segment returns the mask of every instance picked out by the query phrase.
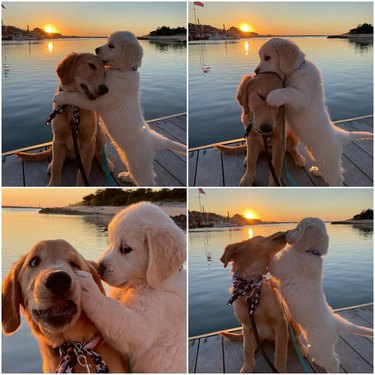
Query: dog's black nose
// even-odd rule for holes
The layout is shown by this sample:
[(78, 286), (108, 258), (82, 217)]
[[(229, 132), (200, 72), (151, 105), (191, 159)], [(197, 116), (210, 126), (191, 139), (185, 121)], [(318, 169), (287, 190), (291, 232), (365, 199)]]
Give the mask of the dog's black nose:
[(107, 86), (103, 84), (99, 86), (99, 95), (103, 95), (107, 93), (108, 93), (109, 90)]
[(100, 276), (103, 276), (106, 270), (106, 267), (105, 263), (101, 262), (100, 262), (98, 267), (98, 271)]
[(56, 271), (51, 273), (50, 273), (44, 281), (45, 287), (54, 294), (59, 296), (63, 296), (64, 295), (70, 290), (72, 282), (71, 277), (66, 272), (60, 271)]
[(258, 68), (257, 68), (254, 70), (255, 74), (259, 74), (260, 73), (260, 69)]
[(260, 129), (262, 133), (271, 133), (273, 129), (272, 125), (265, 123), (260, 125)]
[(100, 47), (99, 47), (95, 49), (95, 53), (98, 54), (99, 54), (100, 50)]

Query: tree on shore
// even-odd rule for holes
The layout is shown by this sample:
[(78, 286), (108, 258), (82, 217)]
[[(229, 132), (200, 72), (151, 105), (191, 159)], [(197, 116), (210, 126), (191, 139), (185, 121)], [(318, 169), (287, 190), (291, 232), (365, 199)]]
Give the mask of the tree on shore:
[(367, 23), (364, 23), (357, 26), (357, 27), (350, 30), (349, 33), (350, 34), (373, 34), (373, 27), (372, 25)]
[(182, 34), (186, 34), (186, 28), (184, 27), (171, 28), (166, 26), (161, 26), (163, 27), (159, 27), (155, 30), (150, 32), (149, 35), (152, 36), (168, 36)]
[(355, 220), (373, 220), (373, 211), (372, 209), (368, 209), (366, 210), (362, 210), (360, 214), (358, 214), (354, 215), (352, 219)]

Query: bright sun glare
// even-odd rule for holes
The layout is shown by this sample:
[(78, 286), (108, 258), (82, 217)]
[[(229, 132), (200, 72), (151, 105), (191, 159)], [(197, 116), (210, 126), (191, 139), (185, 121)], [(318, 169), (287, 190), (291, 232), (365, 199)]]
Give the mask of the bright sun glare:
[(248, 209), (247, 211), (246, 209), (243, 215), (246, 219), (255, 219), (257, 218), (257, 214), (253, 211)]
[(246, 32), (250, 32), (252, 29), (250, 25), (248, 24), (242, 24), (240, 27), (241, 31)]
[(53, 33), (55, 29), (54, 26), (50, 25), (46, 25), (44, 28), (44, 32), (45, 31), (48, 33)]

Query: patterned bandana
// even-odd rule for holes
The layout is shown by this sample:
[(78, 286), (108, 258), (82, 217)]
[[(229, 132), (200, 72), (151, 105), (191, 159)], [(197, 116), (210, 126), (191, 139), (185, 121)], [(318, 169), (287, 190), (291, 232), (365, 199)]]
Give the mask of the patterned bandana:
[(95, 367), (97, 373), (108, 373), (110, 372), (105, 362), (99, 354), (95, 352), (94, 348), (95, 349), (101, 345), (104, 342), (100, 336), (90, 341), (78, 342), (69, 342), (65, 343), (59, 348), (55, 349), (60, 356), (61, 360), (55, 372), (58, 373), (72, 373), (75, 366), (78, 364), (85, 368), (86, 372), (91, 373), (90, 369), (91, 365), (89, 365), (85, 356), (89, 356), (93, 359)]
[(240, 297), (246, 297), (247, 303), (248, 301), (249, 313), (251, 315), (253, 315), (257, 306), (259, 303), (261, 296), (261, 288), (263, 284), (268, 282), (266, 278), (262, 275), (254, 280), (249, 281), (233, 275), (233, 286), (234, 290), (232, 296), (227, 303), (228, 306), (231, 306), (235, 300), (236, 300)]
[[(71, 106), (73, 115), (71, 121), (72, 124), (74, 128), (76, 135), (79, 135), (80, 125), (80, 115), (79, 108), (75, 106)], [(49, 115), (46, 121), (46, 125), (50, 126), (53, 119), (58, 115), (67, 110), (68, 105), (63, 105), (61, 106), (57, 106), (53, 112)]]

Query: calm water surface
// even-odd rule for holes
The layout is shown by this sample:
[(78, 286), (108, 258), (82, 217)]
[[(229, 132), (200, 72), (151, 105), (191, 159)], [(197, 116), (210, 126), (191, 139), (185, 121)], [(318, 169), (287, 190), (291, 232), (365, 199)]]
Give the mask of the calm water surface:
[[(40, 214), (34, 209), (10, 209), (4, 208), (2, 212), (2, 280), (6, 276), (12, 265), (19, 257), (27, 252), (39, 241), (49, 239), (65, 239), (87, 259), (98, 260), (107, 246), (107, 236), (105, 220), (101, 217), (91, 216), (49, 215)], [(32, 335), (28, 326), (22, 317), (21, 327), (13, 336), (2, 337), (2, 372), (7, 373), (42, 372), (41, 367), (42, 363), (37, 342)], [(186, 208), (182, 205), (179, 213), (186, 212)], [(168, 206), (162, 208), (168, 213)], [(175, 215), (177, 208), (173, 208)]]
[[(3, 123), (2, 134), (2, 142), (3, 152), (39, 143), (50, 141), (52, 137), (51, 129), (43, 124), (51, 111), (52, 100), (58, 81), (55, 71), (59, 62), (71, 52), (94, 52), (95, 48), (105, 43), (105, 39), (60, 39), (51, 41), (47, 40), (38, 41), (8, 42), (2, 44), (2, 119)], [(141, 69), (141, 100), (145, 118), (150, 119), (186, 111), (186, 45), (182, 43), (159, 43), (148, 41), (140, 41), (145, 53)]]
[[(244, 39), (233, 41), (213, 41), (189, 44), (189, 146), (194, 147), (241, 137), (243, 136), (243, 127), (240, 121), (240, 107), (235, 101), (235, 93), (242, 76), (246, 74), (252, 74), (259, 61), (258, 52), (260, 48), (268, 39), (263, 37), (258, 39)], [(318, 65), (322, 72), (327, 105), (331, 116), (333, 120), (345, 119), (373, 113), (373, 44), (362, 45), (343, 39), (329, 39), (321, 37), (297, 37), (291, 39), (297, 43), (308, 58)], [(208, 72), (204, 73), (205, 67), (211, 67)]]
[[(296, 224), (266, 225), (248, 227), (193, 231), (189, 231), (189, 335), (192, 336), (239, 326), (238, 322), (234, 317), (232, 308), (225, 305), (230, 297), (229, 290), (231, 283), (231, 265), (224, 269), (220, 259), (227, 244), (242, 241), (252, 236), (262, 235), (267, 236), (275, 232), (294, 228)], [(334, 225), (326, 224), (330, 238), (330, 245), (328, 255), (324, 257), (324, 290), (329, 304), (334, 308), (345, 307), (373, 301), (373, 233), (357, 229), (349, 225)], [(211, 262), (207, 258), (212, 258)]]

